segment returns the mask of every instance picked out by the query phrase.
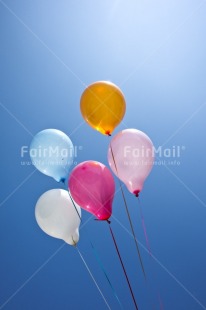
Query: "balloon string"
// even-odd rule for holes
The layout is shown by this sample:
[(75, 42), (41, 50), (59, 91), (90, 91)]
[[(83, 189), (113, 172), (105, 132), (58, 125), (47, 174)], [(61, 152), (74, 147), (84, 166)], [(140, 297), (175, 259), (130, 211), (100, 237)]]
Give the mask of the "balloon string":
[[(104, 266), (96, 249), (92, 243), (90, 239), (89, 240), (89, 241), (96, 259), (100, 267), (100, 268), (104, 274), (112, 290), (114, 295), (118, 302), (121, 308), (122, 309), (123, 309), (122, 305), (113, 286), (107, 274)], [(75, 203), (69, 191), (69, 195), (73, 205), (79, 217), (81, 222), (82, 222), (82, 220), (78, 211)]]
[(129, 290), (130, 288), (130, 292), (132, 296), (132, 297), (136, 310), (138, 310), (138, 308), (132, 288), (128, 277), (124, 264), (120, 254), (116, 240), (111, 227), (109, 222), (108, 221), (110, 231), (115, 247), (117, 253), (123, 270), (124, 274), (128, 284)]
[(76, 248), (78, 253), (86, 268), (96, 287), (101, 295), (104, 301), (108, 308), (108, 309), (112, 310), (111, 309), (107, 301), (98, 285), (93, 275), (86, 262), (78, 247), (76, 245), (75, 248)]
[(144, 217), (140, 201), (139, 196), (138, 198), (139, 202), (139, 206), (141, 219), (143, 229), (146, 242), (148, 251), (151, 257), (152, 257), (151, 249), (148, 236), (145, 223)]
[[(145, 278), (146, 280), (146, 275), (144, 267), (142, 257), (141, 259), (141, 254), (139, 248), (137, 238), (136, 238), (134, 229), (131, 218), (127, 204), (126, 200), (122, 187), (122, 185), (119, 179), (118, 179), (124, 203), (126, 211), (129, 221), (131, 229), (135, 243), (136, 248), (138, 253), (139, 260), (141, 265), (141, 268)], [(118, 172), (116, 163), (113, 152), (111, 142), (110, 145), (112, 156), (114, 163), (117, 174), (118, 176)]]
[[(148, 236), (145, 223), (143, 212), (140, 200), (140, 199), (138, 196), (139, 204), (140, 213), (142, 224), (142, 225), (144, 233), (147, 246), (147, 249), (151, 258), (152, 258), (152, 254), (150, 245)], [(159, 290), (157, 293), (158, 295), (158, 299), (160, 307), (161, 310), (163, 310), (164, 309), (163, 304), (160, 293), (159, 294)]]
[(164, 310), (164, 308), (162, 300), (160, 295), (158, 292), (158, 298), (160, 306), (160, 310)]
[(90, 240), (90, 242), (91, 246), (94, 252), (96, 258), (98, 262), (100, 267), (104, 274), (110, 286), (113, 291), (114, 295), (116, 298), (122, 310), (123, 308), (123, 307), (120, 301), (114, 288), (107, 274), (105, 269), (99, 256), (94, 246)]
[(125, 206), (127, 214), (129, 221), (133, 236), (135, 243), (139, 258), (141, 266), (145, 279), (146, 279), (146, 275), (142, 259), (138, 244), (138, 242), (135, 234), (134, 229), (131, 218), (127, 204), (124, 193), (122, 187), (121, 182), (120, 185), (121, 191)]
[(69, 191), (68, 191), (70, 198), (74, 207), (81, 222), (82, 222), (81, 216), (80, 215), (78, 211), (75, 203)]

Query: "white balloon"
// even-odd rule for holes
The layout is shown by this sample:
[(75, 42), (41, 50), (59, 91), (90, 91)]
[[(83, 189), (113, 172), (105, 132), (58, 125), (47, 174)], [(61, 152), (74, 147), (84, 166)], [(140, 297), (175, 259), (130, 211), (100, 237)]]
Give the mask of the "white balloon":
[(53, 189), (44, 193), (38, 200), (36, 204), (35, 210), (35, 214), (36, 220), (41, 229), (47, 234), (53, 237), (57, 238), (62, 239), (67, 243), (71, 245), (75, 245), (79, 239), (79, 229), (81, 214), (81, 209), (75, 202), (76, 210), (73, 204), (69, 195), (68, 191), (61, 189)]

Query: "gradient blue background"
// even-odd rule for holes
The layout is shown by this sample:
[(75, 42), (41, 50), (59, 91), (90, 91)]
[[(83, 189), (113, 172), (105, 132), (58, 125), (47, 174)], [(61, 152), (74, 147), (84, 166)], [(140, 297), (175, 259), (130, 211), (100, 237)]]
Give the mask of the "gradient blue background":
[[(32, 0), (0, 1), (0, 54), (1, 59), (0, 76), (1, 170), (0, 238), (0, 309), (10, 310), (57, 309), (107, 309), (75, 249), (66, 245), (46, 263), (64, 242), (46, 235), (37, 226), (34, 215), (35, 204), (40, 195), (47, 190), (61, 186), (52, 179), (34, 171), (34, 167), (21, 165), (22, 160), (29, 161), (28, 153), (21, 159), (21, 146), (29, 146), (33, 134), (46, 128), (57, 128), (67, 133), (78, 148), (77, 162), (92, 159), (107, 163), (108, 138), (93, 130), (83, 121), (79, 108), (79, 99), (86, 85), (98, 80), (110, 80), (120, 86), (126, 97), (127, 111), (123, 123), (114, 131), (133, 127), (144, 131), (150, 136), (156, 147), (165, 144), (164, 148), (179, 145), (185, 148), (181, 153), (179, 166), (155, 166), (140, 197), (151, 247), (156, 260), (151, 258), (146, 251), (137, 200), (124, 188), (126, 197), (139, 241), (148, 279), (146, 284), (142, 275), (132, 238), (117, 221), (129, 230), (128, 222), (120, 193), (115, 196), (112, 224), (140, 309), (159, 309), (158, 294), (160, 294), (164, 309), (189, 309), (193, 310), (206, 309), (206, 205), (205, 176), (206, 88), (206, 5), (205, 1), (173, 1), (153, 0), (141, 1), (95, 0), (77, 1)], [(91, 220), (80, 232), (79, 247), (112, 309), (119, 309), (118, 304), (96, 261), (89, 244), (89, 237), (98, 251), (125, 309), (133, 309), (131, 298), (106, 224)], [(83, 212), (83, 221), (91, 216)]]

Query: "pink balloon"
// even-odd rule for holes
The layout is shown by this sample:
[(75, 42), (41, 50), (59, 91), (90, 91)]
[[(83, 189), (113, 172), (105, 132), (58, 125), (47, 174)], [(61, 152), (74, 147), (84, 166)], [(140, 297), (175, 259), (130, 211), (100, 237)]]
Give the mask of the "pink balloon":
[(112, 212), (112, 204), (114, 196), (115, 188), (115, 184), (114, 179), (111, 172), (106, 166), (101, 163), (94, 161), (86, 161), (81, 163), (74, 168), (70, 176), (68, 184), (70, 192), (75, 202), (82, 208), (96, 216), (100, 220), (107, 220), (111, 216)]
[(142, 189), (145, 180), (149, 174), (152, 168), (154, 160), (154, 149), (153, 144), (149, 137), (144, 133), (136, 129), (127, 129), (120, 132), (114, 136), (110, 144), (108, 152), (108, 158), (109, 164), (112, 170), (117, 177), (124, 182), (127, 187), (129, 191), (137, 196)]

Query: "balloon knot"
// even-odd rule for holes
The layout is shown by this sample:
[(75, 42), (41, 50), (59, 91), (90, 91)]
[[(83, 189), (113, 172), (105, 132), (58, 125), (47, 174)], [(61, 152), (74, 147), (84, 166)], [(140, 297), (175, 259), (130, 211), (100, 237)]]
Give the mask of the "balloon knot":
[(105, 134), (109, 136), (111, 136), (111, 134), (109, 130), (108, 130), (104, 132), (106, 133)]
[(136, 190), (133, 192), (136, 197), (140, 197), (139, 196), (140, 191), (138, 190)]
[(76, 247), (77, 246), (77, 242), (74, 241), (73, 237), (72, 235), (73, 246)]
[(60, 181), (60, 183), (61, 181), (64, 185), (66, 180), (65, 178), (61, 178)]
[(100, 222), (104, 221), (108, 222), (110, 225), (111, 221), (108, 219), (100, 219), (96, 218), (93, 220), (98, 221), (102, 221)]

